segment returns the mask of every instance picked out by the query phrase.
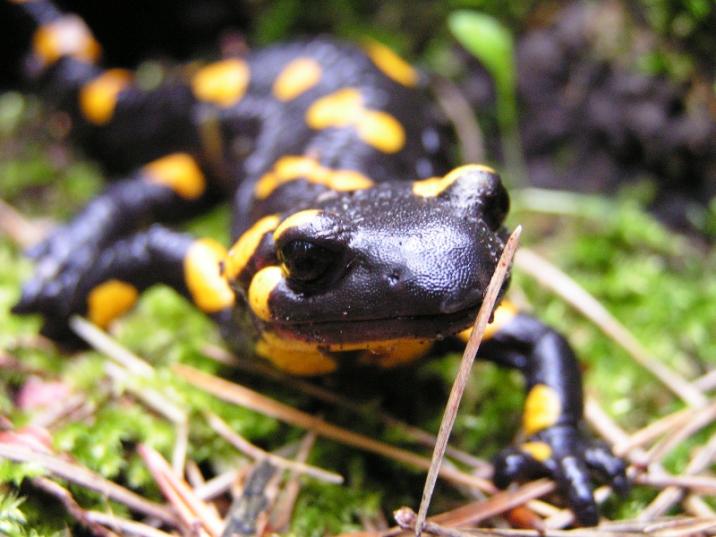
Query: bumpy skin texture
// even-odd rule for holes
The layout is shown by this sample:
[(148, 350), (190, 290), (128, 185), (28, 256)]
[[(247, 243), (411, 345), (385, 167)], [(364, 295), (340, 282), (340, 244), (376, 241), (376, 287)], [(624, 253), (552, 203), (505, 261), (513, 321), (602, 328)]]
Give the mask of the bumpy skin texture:
[[(70, 337), (66, 319), (79, 312), (103, 327), (131, 308), (143, 290), (158, 283), (171, 286), (216, 320), (229, 341), (246, 345), (287, 372), (302, 375), (330, 373), (344, 363), (392, 367), (429, 354), (433, 341), (454, 335), (470, 326), (504, 244), (508, 197), (496, 173), (486, 166), (468, 165), (449, 171), (440, 125), (421, 87), (421, 75), (380, 45), (355, 46), (322, 39), (283, 44), (210, 64), (147, 92), (134, 84), (131, 73), (101, 68), (97, 63), (99, 47), (81, 21), (64, 16), (45, 0), (30, 0), (18, 4), (37, 25), (28, 62), (36, 86), (71, 113), (78, 141), (134, 170), (110, 186), (70, 222), (29, 253), (37, 262), (36, 274), (27, 282), (15, 312), (43, 314), (45, 333), (60, 341)], [(606, 447), (587, 440), (579, 433), (582, 411), (581, 378), (573, 352), (559, 334), (504, 302), (497, 311), (482, 349), (484, 357), (522, 371), (528, 390), (524, 420), (525, 441), (497, 458), (495, 480), (500, 485), (538, 475), (553, 475), (582, 524), (597, 522), (589, 470), (604, 477), (622, 492), (627, 488), (623, 465)], [(225, 196), (234, 199), (233, 245), (229, 251), (211, 239), (197, 239), (150, 222), (167, 222), (192, 216)]]

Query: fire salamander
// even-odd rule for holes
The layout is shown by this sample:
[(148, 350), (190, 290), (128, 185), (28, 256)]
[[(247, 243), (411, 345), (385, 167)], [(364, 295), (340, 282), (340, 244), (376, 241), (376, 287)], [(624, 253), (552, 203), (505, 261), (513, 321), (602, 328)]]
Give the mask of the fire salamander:
[[(171, 286), (216, 321), (231, 340), (250, 342), (253, 353), (294, 375), (328, 374), (346, 362), (393, 368), (429, 354), (436, 340), (465, 339), (505, 241), (509, 198), (495, 170), (477, 163), (449, 170), (445, 139), (424, 88), (424, 77), (383, 45), (371, 43), (361, 47), (320, 38), (277, 45), (196, 67), (150, 91), (142, 88), (130, 71), (100, 66), (101, 48), (80, 18), (62, 13), (46, 0), (14, 0), (35, 25), (27, 62), (33, 83), (70, 114), (76, 137), (106, 160), (135, 169), (96, 197), (72, 220), (31, 251), (37, 267), (13, 311), (43, 315), (45, 333), (58, 341), (68, 336), (67, 317), (78, 312), (103, 328), (132, 308), (144, 290), (158, 283)], [(523, 372), (527, 391), (521, 443), (496, 458), (494, 480), (501, 488), (516, 480), (551, 474), (581, 523), (594, 524), (598, 519), (590, 473), (604, 478), (621, 492), (627, 487), (623, 463), (605, 447), (580, 433), (583, 402), (580, 373), (573, 351), (560, 334), (504, 300), (495, 312), (480, 356)], [(174, 231), (162, 224), (196, 214), (229, 195), (233, 200), (232, 246)]]

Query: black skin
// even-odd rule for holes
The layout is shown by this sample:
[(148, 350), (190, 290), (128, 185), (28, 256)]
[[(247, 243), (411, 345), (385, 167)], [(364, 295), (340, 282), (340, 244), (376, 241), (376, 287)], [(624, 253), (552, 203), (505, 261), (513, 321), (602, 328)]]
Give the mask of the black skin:
[[(38, 265), (35, 275), (25, 285), (15, 312), (43, 314), (44, 332), (60, 342), (70, 336), (66, 321), (72, 313), (86, 313), (86, 295), (100, 283), (116, 278), (143, 290), (155, 284), (168, 285), (189, 298), (182, 265), (195, 238), (155, 223), (182, 220), (227, 197), (234, 199), (233, 238), (238, 238), (262, 216), (278, 213), (282, 219), (304, 209), (318, 209), (320, 216), (286, 230), (275, 243), (271, 232), (264, 235), (244, 271), (233, 282), (237, 305), (211, 314), (231, 340), (243, 329), (260, 334), (268, 330), (318, 345), (400, 338), (440, 339), (470, 326), (508, 234), (502, 225), (510, 202), (497, 174), (486, 168), (463, 167), (440, 194), (417, 197), (412, 180), (443, 175), (449, 168), (441, 126), (420, 84), (415, 88), (404, 87), (380, 72), (358, 47), (321, 39), (272, 46), (246, 55), (252, 77), (246, 93), (236, 104), (222, 109), (198, 101), (186, 80), (172, 80), (149, 92), (132, 85), (120, 93), (111, 121), (99, 127), (83, 120), (76, 103), (80, 88), (103, 71), (98, 65), (66, 56), (42, 68), (31, 54), (28, 61), (33, 84), (71, 114), (78, 142), (88, 145), (112, 164), (137, 168), (109, 187), (70, 222), (29, 252)], [(526, 439), (547, 443), (552, 455), (541, 463), (517, 448), (509, 448), (496, 459), (495, 481), (499, 486), (543, 475), (552, 475), (581, 524), (594, 524), (599, 520), (590, 475), (594, 473), (622, 493), (628, 488), (623, 463), (605, 446), (581, 435), (582, 405), (581, 376), (572, 350), (561, 335), (530, 316), (518, 313), (481, 347), (481, 356), (523, 372), (528, 390), (537, 385), (547, 386), (562, 404), (558, 419)], [(318, 98), (349, 86), (359, 91), (367, 108), (388, 112), (404, 127), (406, 143), (398, 152), (386, 153), (364, 143), (351, 126), (313, 130), (304, 123), (305, 109)], [(256, 182), (284, 155), (309, 155), (326, 168), (354, 170), (372, 179), (375, 187), (340, 193), (302, 179), (285, 184), (262, 200), (253, 195)], [(189, 201), (164, 185), (148, 182), (140, 165), (177, 150), (193, 155), (209, 183), (203, 195)], [(316, 59), (324, 74), (317, 85), (288, 103), (277, 101), (270, 92), (274, 80), (288, 62), (298, 57)], [(262, 267), (281, 264), (292, 269), (270, 294), (271, 319), (256, 319), (244, 300), (252, 277)], [(50, 23), (61, 14), (45, 0), (17, 5), (37, 25)], [(207, 125), (218, 146), (206, 147)], [(249, 320), (249, 326), (237, 326), (237, 319)]]

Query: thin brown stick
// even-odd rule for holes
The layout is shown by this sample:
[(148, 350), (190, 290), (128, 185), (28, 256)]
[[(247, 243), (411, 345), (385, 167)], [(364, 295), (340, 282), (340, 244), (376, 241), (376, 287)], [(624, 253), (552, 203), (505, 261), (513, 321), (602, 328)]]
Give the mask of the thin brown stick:
[[(349, 410), (359, 416), (364, 416), (366, 412), (364, 407), (357, 403), (330, 390), (299, 378), (285, 374), (275, 368), (256, 360), (248, 359), (235, 355), (221, 347), (208, 344), (202, 347), (202, 351), (211, 358), (219, 362), (280, 383), (284, 386), (298, 391), (325, 403)], [(436, 436), (384, 412), (371, 412), (371, 418), (377, 418), (388, 426), (399, 430), (409, 438), (431, 448), (435, 445)], [(464, 464), (485, 471), (491, 467), (489, 463), (466, 452), (448, 445), (446, 454)]]
[(0, 198), (0, 234), (6, 235), (16, 244), (24, 248), (29, 247), (43, 239), (47, 234), (48, 230), (53, 226), (48, 222), (39, 222), (36, 220), (30, 220), (26, 218), (13, 207)]
[(68, 490), (57, 483), (47, 478), (41, 477), (32, 478), (32, 482), (34, 486), (53, 496), (61, 502), (69, 514), (78, 522), (98, 537), (118, 537), (115, 533), (109, 530), (96, 521), (91, 519), (86, 511), (77, 503), (72, 495)]
[(716, 435), (712, 435), (707, 444), (697, 451), (688, 464), (683, 475), (675, 476), (663, 473), (654, 476), (654, 472), (638, 477), (637, 483), (660, 487), (667, 486), (657, 496), (639, 515), (639, 520), (650, 520), (664, 513), (685, 496), (685, 489), (689, 489), (693, 492), (716, 495), (716, 477), (694, 475), (707, 469), (712, 463), (716, 449)]
[(258, 460), (267, 459), (276, 467), (290, 470), (313, 477), (322, 481), (335, 484), (339, 484), (343, 483), (343, 477), (339, 474), (332, 472), (310, 465), (290, 460), (266, 451), (251, 443), (232, 430), (229, 425), (218, 416), (212, 413), (205, 413), (209, 426), (218, 434), (237, 449), (253, 459)]
[(633, 359), (662, 382), (664, 386), (691, 406), (701, 407), (706, 405), (707, 397), (680, 375), (653, 357), (631, 333), (588, 292), (562, 271), (534, 252), (523, 247), (515, 258), (515, 266), (537, 280), (579, 311), (594, 323), (608, 336), (624, 348)]
[(154, 517), (168, 524), (176, 524), (176, 519), (172, 513), (163, 506), (150, 501), (123, 487), (105, 479), (101, 476), (81, 466), (66, 461), (56, 456), (38, 452), (31, 450), (26, 447), (6, 444), (0, 444), (0, 457), (17, 462), (32, 463), (44, 468), (51, 474), (101, 494), (128, 507), (132, 510), (145, 515)]
[(161, 415), (176, 424), (180, 424), (186, 421), (186, 412), (177, 404), (172, 401), (165, 395), (154, 390), (135, 386), (127, 381), (131, 375), (148, 378), (154, 374), (154, 368), (148, 363), (118, 343), (105, 332), (90, 322), (77, 315), (73, 315), (69, 321), (70, 326), (74, 332), (96, 350), (109, 357), (113, 361), (107, 363), (105, 368), (109, 377), (118, 382), (124, 382), (127, 390), (132, 393), (135, 397)]
[(662, 439), (662, 441), (655, 445), (649, 453), (650, 461), (660, 461), (679, 443), (716, 420), (716, 401), (706, 407), (699, 409), (680, 427)]
[(147, 525), (137, 522), (129, 520), (109, 514), (95, 511), (87, 511), (87, 517), (90, 521), (95, 522), (114, 529), (120, 532), (122, 536), (151, 537), (175, 537), (175, 534), (170, 534)]
[(461, 149), (462, 149), (462, 162), (483, 162), (485, 158), (484, 140), (479, 125), (476, 120), (474, 110), (458, 87), (449, 80), (443, 77), (432, 77), (431, 85), (438, 103), (443, 111), (455, 128)]
[(646, 426), (630, 435), (630, 437), (622, 444), (616, 446), (615, 450), (620, 453), (625, 453), (637, 446), (642, 446), (652, 441), (656, 438), (660, 436), (668, 433), (675, 429), (680, 427), (689, 420), (700, 410), (696, 408), (684, 408), (652, 422)]
[(453, 427), (461, 399), (468, 381), (472, 366), (486, 328), (515, 253), (518, 245), (522, 227), (518, 225), (509, 238), (504, 248), (486, 291), (461, 360), (460, 366), (451, 390), (443, 417), (440, 426), (429, 471), (426, 479), (415, 526), (416, 537), (420, 536), (437, 478), (442, 462), (449, 437)]
[(189, 425), (187, 420), (183, 420), (175, 424), (175, 441), (174, 448), (172, 452), (172, 468), (175, 474), (180, 477), (184, 475), (184, 469), (186, 464), (189, 439)]
[(197, 497), (203, 500), (208, 500), (216, 497), (229, 491), (234, 483), (236, 482), (241, 472), (238, 470), (229, 470), (207, 481), (203, 484), (195, 487), (194, 492)]
[(452, 527), (461, 526), (469, 526), (477, 524), (487, 519), (507, 513), (513, 509), (526, 504), (530, 501), (555, 491), (555, 486), (552, 481), (545, 479), (540, 479), (521, 486), (513, 490), (499, 492), (485, 500), (480, 500), (469, 503), (452, 510), (433, 516), (428, 519), (433, 522)]
[(169, 464), (156, 450), (145, 444), (137, 446), (137, 450), (165, 495), (170, 501), (186, 524), (191, 528), (195, 528), (195, 522), (199, 523), (208, 534), (214, 537), (218, 537), (221, 533), (223, 525), (221, 520), (216, 517), (214, 512), (197, 497), (189, 485), (175, 474)]
[[(265, 396), (248, 388), (182, 364), (173, 364), (172, 370), (192, 385), (206, 391), (223, 400), (239, 405), (298, 427), (313, 431), (320, 436), (401, 462), (418, 468), (427, 470), (430, 466), (429, 458), (395, 447), (335, 425)], [(491, 482), (451, 469), (441, 469), (440, 476), (453, 483), (477, 488), (487, 492), (495, 492), (495, 487)]]
[[(281, 493), (277, 499), (269, 517), (268, 529), (273, 533), (284, 531), (289, 525), (295, 504), (301, 489), (301, 484), (300, 475), (296, 472), (291, 472), (288, 480)], [(316, 435), (312, 432), (308, 432), (302, 439), (295, 457), (295, 463), (305, 464), (315, 443)]]

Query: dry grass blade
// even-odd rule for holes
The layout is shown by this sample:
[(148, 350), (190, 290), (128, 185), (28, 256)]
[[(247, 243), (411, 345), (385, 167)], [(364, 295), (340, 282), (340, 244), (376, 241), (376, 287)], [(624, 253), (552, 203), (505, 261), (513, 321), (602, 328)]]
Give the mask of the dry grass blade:
[(197, 497), (203, 500), (211, 499), (229, 491), (238, 478), (241, 472), (238, 470), (229, 470), (217, 476), (194, 488), (194, 492)]
[(692, 415), (690, 419), (677, 429), (672, 431), (659, 443), (653, 447), (649, 454), (651, 461), (660, 461), (673, 449), (681, 442), (688, 438), (701, 429), (712, 423), (716, 418), (716, 402), (714, 402), (707, 407), (700, 409)]
[(95, 511), (89, 511), (86, 513), (88, 520), (112, 528), (120, 533), (124, 536), (151, 537), (175, 537), (175, 534), (170, 534), (147, 525), (112, 515)]
[(415, 526), (416, 537), (420, 535), (422, 526), (426, 518), (432, 494), (442, 462), (450, 433), (454, 424), (460, 401), (464, 392), (475, 357), (496, 302), (517, 248), (522, 226), (518, 226), (512, 233), (507, 242), (485, 293), (484, 299), (476, 318), (448, 399), (436, 442), (430, 468), (427, 475)]
[(33, 485), (58, 499), (63, 505), (69, 514), (82, 525), (95, 535), (101, 537), (116, 537), (116, 534), (104, 527), (98, 522), (92, 519), (85, 510), (80, 507), (67, 489), (47, 478), (38, 477), (32, 479)]
[(446, 78), (434, 76), (431, 80), (431, 87), (441, 108), (455, 128), (462, 153), (461, 162), (485, 162), (485, 150), (482, 132), (476, 120), (473, 108), (457, 86)]
[[(365, 408), (355, 401), (340, 395), (326, 388), (283, 373), (275, 368), (258, 361), (237, 356), (216, 345), (204, 345), (201, 350), (209, 357), (219, 362), (278, 382), (284, 386), (298, 391), (325, 403), (349, 410), (360, 416), (365, 415)], [(371, 418), (377, 418), (388, 426), (399, 430), (409, 438), (428, 447), (435, 446), (436, 436), (383, 412), (376, 413), (371, 409)], [(448, 445), (446, 454), (466, 465), (485, 471), (491, 468), (488, 462), (463, 451)]]
[(98, 351), (106, 355), (117, 363), (117, 364), (131, 373), (143, 376), (150, 376), (154, 373), (151, 365), (115, 341), (105, 332), (89, 321), (77, 315), (70, 317), (69, 324), (76, 334)]
[[(284, 531), (288, 528), (296, 501), (301, 489), (301, 481), (297, 472), (293, 472), (287, 482), (277, 500), (270, 514), (268, 526), (271, 532), (279, 532)], [(309, 432), (302, 438), (296, 457), (296, 462), (305, 464), (315, 443), (316, 436), (315, 433)]]
[[(424, 532), (441, 537), (617, 537), (637, 537), (650, 535), (656, 537), (678, 537), (699, 536), (712, 531), (716, 526), (716, 518), (702, 518), (700, 519), (690, 519), (668, 520), (651, 526), (635, 523), (604, 524), (596, 528), (580, 528), (568, 530), (501, 529), (472, 528), (462, 530), (445, 527), (437, 523), (429, 521), (425, 523)], [(411, 530), (415, 527), (416, 515), (412, 510), (404, 507), (394, 513), (395, 519), (404, 530)]]
[(636, 338), (591, 295), (567, 275), (536, 253), (522, 248), (515, 259), (515, 266), (531, 276), (571, 305), (593, 322), (607, 335), (623, 347), (632, 358), (662, 382), (664, 386), (691, 406), (701, 407), (707, 404), (707, 397), (680, 375), (652, 357)]
[(187, 419), (185, 411), (164, 395), (154, 390), (134, 386), (129, 380), (131, 375), (137, 375), (141, 377), (151, 377), (154, 373), (152, 366), (119, 344), (106, 333), (90, 322), (75, 314), (68, 322), (75, 333), (92, 347), (110, 358), (113, 362), (107, 364), (106, 371), (113, 380), (124, 383), (126, 389), (141, 401), (161, 415), (176, 424), (184, 423)]
[(146, 445), (139, 445), (137, 450), (155, 479), (163, 493), (172, 504), (183, 521), (192, 530), (197, 529), (197, 522), (211, 537), (219, 537), (223, 526), (222, 521), (218, 519), (213, 511), (198, 498), (188, 484), (174, 473), (165, 459), (154, 449)]
[(553, 482), (545, 479), (541, 479), (524, 485), (514, 490), (500, 492), (485, 500), (475, 501), (450, 511), (433, 516), (429, 520), (435, 523), (451, 527), (473, 525), (489, 518), (503, 514), (532, 500), (550, 493), (556, 489)]
[(716, 435), (712, 435), (709, 441), (705, 446), (698, 450), (687, 466), (683, 475), (678, 476), (664, 475), (654, 475), (653, 472), (646, 476), (639, 476), (639, 483), (655, 486), (667, 486), (639, 515), (640, 520), (649, 520), (664, 513), (684, 497), (685, 491), (681, 488), (688, 488), (695, 492), (706, 494), (716, 495), (716, 478), (709, 476), (700, 476), (694, 475), (707, 469), (713, 461), (716, 450)]
[[(292, 425), (312, 431), (323, 437), (395, 460), (402, 463), (426, 470), (430, 467), (430, 462), (427, 458), (340, 427), (267, 397), (243, 386), (225, 380), (185, 365), (175, 364), (171, 369), (195, 387), (202, 389), (223, 400), (242, 406)], [(495, 490), (494, 485), (485, 479), (481, 479), (453, 469), (443, 468), (440, 473), (441, 477), (451, 482), (490, 492)]]
[(53, 226), (48, 222), (44, 223), (28, 220), (13, 207), (0, 198), (0, 233), (6, 235), (15, 243), (25, 248), (29, 247), (43, 239), (47, 234), (48, 230)]
[(624, 443), (621, 443), (614, 448), (617, 453), (625, 453), (635, 447), (644, 445), (652, 441), (659, 436), (669, 433), (675, 429), (679, 428), (690, 420), (700, 410), (692, 408), (685, 408), (672, 413), (658, 420), (652, 422), (648, 425), (632, 434)]
[(229, 425), (216, 415), (211, 413), (206, 413), (207, 421), (210, 426), (223, 438), (239, 450), (250, 457), (258, 460), (267, 459), (275, 466), (282, 469), (292, 470), (298, 473), (304, 474), (329, 483), (338, 484), (344, 483), (341, 475), (314, 466), (290, 460), (268, 452), (252, 444), (232, 430)]
[(99, 493), (117, 502), (125, 505), (132, 510), (145, 515), (154, 517), (168, 524), (176, 524), (176, 519), (172, 513), (163, 506), (150, 501), (123, 487), (105, 479), (99, 475), (83, 467), (55, 456), (30, 450), (26, 447), (6, 444), (0, 444), (0, 457), (17, 462), (32, 463), (46, 469), (50, 474)]

